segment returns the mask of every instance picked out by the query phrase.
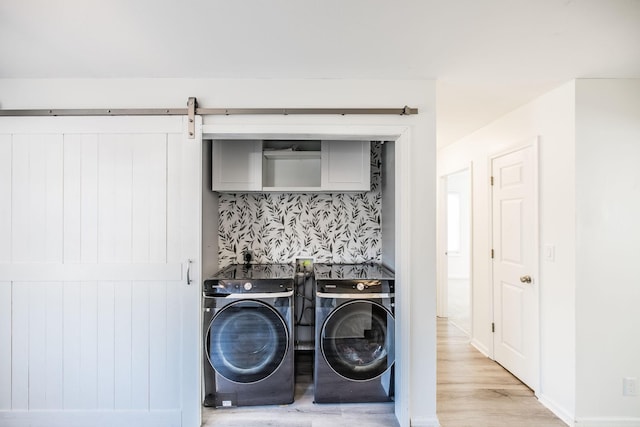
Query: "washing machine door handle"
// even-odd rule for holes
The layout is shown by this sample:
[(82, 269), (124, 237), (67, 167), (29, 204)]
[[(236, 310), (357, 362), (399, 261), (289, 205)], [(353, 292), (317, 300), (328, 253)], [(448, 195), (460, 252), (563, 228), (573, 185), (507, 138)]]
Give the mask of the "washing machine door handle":
[(393, 298), (395, 295), (391, 293), (332, 293), (316, 292), (316, 296), (319, 298), (336, 299), (370, 299)]

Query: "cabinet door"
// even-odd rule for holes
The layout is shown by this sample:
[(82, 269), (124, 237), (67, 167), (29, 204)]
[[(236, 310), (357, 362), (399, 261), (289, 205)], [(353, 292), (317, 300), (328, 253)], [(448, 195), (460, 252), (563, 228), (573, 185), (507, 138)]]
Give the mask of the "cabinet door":
[(334, 140), (332, 141), (322, 141), (322, 189), (326, 191), (370, 191), (370, 141), (344, 141)]
[(258, 191), (262, 189), (262, 140), (213, 140), (213, 152), (212, 191)]

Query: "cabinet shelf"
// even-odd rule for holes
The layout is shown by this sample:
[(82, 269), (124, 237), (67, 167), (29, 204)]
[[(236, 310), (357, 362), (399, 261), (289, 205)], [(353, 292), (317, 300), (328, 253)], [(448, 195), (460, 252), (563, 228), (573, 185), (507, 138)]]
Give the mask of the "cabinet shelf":
[(321, 159), (321, 151), (302, 151), (280, 150), (268, 150), (263, 152), (264, 158), (271, 159), (286, 159), (290, 160), (299, 159)]

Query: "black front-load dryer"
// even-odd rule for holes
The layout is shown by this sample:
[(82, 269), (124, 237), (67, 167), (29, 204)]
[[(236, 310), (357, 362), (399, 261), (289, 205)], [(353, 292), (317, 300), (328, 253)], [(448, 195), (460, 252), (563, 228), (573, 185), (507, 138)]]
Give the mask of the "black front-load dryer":
[(379, 264), (315, 264), (314, 269), (316, 284), (316, 335), (314, 375), (314, 399), (316, 403), (382, 402), (392, 400), (394, 393), (394, 335), (394, 274)]
[(204, 333), (204, 406), (223, 407), (276, 404), (287, 404), (294, 401), (293, 299), (294, 269), (292, 265), (283, 264), (255, 265), (233, 265), (217, 273), (213, 278), (205, 280), (203, 289), (204, 305), (203, 327)]

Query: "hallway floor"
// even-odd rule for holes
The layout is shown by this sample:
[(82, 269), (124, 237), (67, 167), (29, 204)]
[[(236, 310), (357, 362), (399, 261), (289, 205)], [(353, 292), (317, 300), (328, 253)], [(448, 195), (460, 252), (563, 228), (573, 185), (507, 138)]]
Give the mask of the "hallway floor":
[(566, 424), (538, 402), (531, 390), (498, 364), (487, 358), (469, 344), (469, 337), (445, 319), (438, 318), (437, 323), (438, 340), (437, 345), (437, 414), (442, 427), (566, 427)]
[(454, 324), (468, 334), (470, 334), (471, 329), (470, 306), (471, 305), (470, 298), (471, 294), (470, 287), (470, 283), (469, 279), (462, 279), (448, 278), (448, 298), (447, 311), (449, 322)]

